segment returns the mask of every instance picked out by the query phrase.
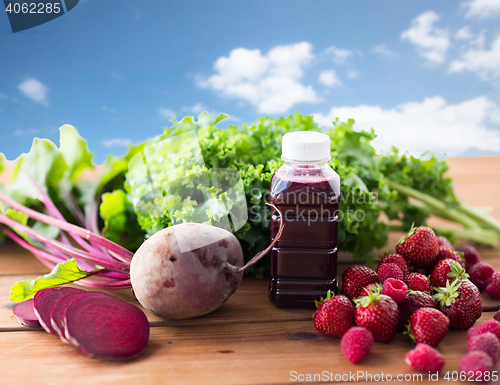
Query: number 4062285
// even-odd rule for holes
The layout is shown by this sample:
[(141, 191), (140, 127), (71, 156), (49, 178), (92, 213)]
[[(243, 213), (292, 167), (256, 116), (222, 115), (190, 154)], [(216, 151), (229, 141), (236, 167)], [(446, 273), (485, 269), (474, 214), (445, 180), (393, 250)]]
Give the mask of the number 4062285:
[(11, 13), (23, 13), (27, 14), (46, 13), (60, 13), (61, 11), (60, 3), (25, 3), (21, 4), (17, 3), (9, 3), (6, 8), (6, 12)]

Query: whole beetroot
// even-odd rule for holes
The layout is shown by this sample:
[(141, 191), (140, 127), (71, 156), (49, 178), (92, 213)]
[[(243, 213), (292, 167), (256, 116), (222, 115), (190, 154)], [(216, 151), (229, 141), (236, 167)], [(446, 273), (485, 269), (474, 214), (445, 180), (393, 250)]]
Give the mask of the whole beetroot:
[[(240, 285), (243, 273), (235, 268), (243, 266), (243, 252), (237, 239), (231, 232), (212, 226), (194, 223), (189, 223), (169, 227), (158, 232), (143, 243), (132, 259), (130, 270), (131, 281), (135, 296), (143, 306), (157, 316), (168, 319), (185, 319), (204, 315), (216, 309), (232, 295)], [(181, 248), (189, 250), (181, 253)]]

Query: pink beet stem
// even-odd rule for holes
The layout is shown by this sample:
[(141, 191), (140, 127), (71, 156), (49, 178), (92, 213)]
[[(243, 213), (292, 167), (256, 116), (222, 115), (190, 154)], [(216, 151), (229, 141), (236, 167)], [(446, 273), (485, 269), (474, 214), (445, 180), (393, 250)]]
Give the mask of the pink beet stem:
[[(63, 193), (63, 194), (67, 202), (68, 207), (71, 212), (75, 217), (80, 225), (81, 227), (85, 226), (85, 217), (83, 213), (79, 207), (71, 193), (65, 189), (64, 188)], [(35, 185), (37, 183), (33, 180), (32, 180)]]
[[(133, 253), (109, 240), (105, 238), (79, 227), (58, 219), (51, 217), (28, 208), (12, 199), (1, 192), (0, 193), (0, 199), (14, 209), (23, 213), (34, 219), (50, 225), (56, 226), (60, 229), (79, 236), (91, 242), (94, 242), (114, 252), (118, 255), (122, 256), (129, 261), (133, 258)], [(12, 222), (19, 223), (14, 221)]]
[[(97, 213), (98, 211), (97, 202), (94, 200), (92, 200), (87, 208), (85, 219), (85, 227), (96, 234), (100, 234), (98, 226), (98, 217)], [(103, 247), (98, 245), (94, 242), (91, 242), (93, 246), (100, 249), (104, 253), (108, 255), (110, 254), (107, 249)], [(122, 258), (120, 257), (117, 259), (122, 260)]]
[[(100, 270), (95, 272), (91, 272), (86, 278), (79, 280), (81, 282), (85, 281), (85, 286), (103, 289), (123, 288), (127, 288), (131, 287), (130, 282), (127, 275), (106, 270)], [(21, 238), (14, 232), (5, 227), (5, 231), (8, 236), (23, 247), (34, 254), (43, 264), (51, 270), (54, 268), (57, 263), (65, 262), (68, 259), (64, 259), (38, 249)], [(99, 282), (88, 280), (88, 277), (93, 275), (99, 278), (106, 282)], [(122, 280), (118, 282), (115, 280)]]
[(79, 282), (83, 285), (87, 287), (98, 289), (127, 289), (132, 287), (131, 284), (130, 279), (124, 280), (125, 281), (113, 282), (100, 282), (92, 280), (86, 279), (86, 278), (74, 283), (79, 283)]
[(266, 254), (271, 250), (281, 237), (284, 227), (284, 223), (283, 219), (282, 214), (278, 208), (272, 204), (270, 203), (265, 203), (268, 205), (272, 207), (279, 213), (280, 219), (280, 224), (278, 232), (275, 237), (274, 239), (269, 246), (265, 249), (256, 254), (246, 265), (235, 270), (238, 272), (241, 272), (256, 263)]
[[(42, 198), (43, 203), (44, 203), (48, 210), (55, 218), (60, 220), (65, 221), (64, 217), (62, 215), (53, 203), (50, 198), (34, 180), (29, 176), (32, 183), (35, 187)], [(109, 258), (109, 255), (104, 255), (101, 251), (94, 248), (86, 242), (80, 237), (72, 233), (69, 233), (70, 235), (79, 245), (90, 253), (101, 254), (101, 256), (105, 258)], [(64, 243), (68, 244), (70, 243), (64, 242), (64, 238), (63, 241)], [(65, 237), (63, 233), (61, 235)]]
[(23, 239), (17, 236), (17, 234), (5, 227), (6, 234), (17, 243), (26, 249), (31, 252), (47, 267), (52, 270), (57, 263), (64, 262), (65, 260), (61, 258), (55, 256), (38, 249), (31, 245)]
[(129, 269), (129, 266), (122, 263), (107, 261), (94, 257), (88, 253), (70, 246), (65, 245), (58, 241), (44, 236), (38, 233), (31, 228), (11, 219), (3, 214), (0, 214), (0, 222), (8, 226), (19, 230), (34, 238), (42, 243), (50, 245), (74, 258), (84, 260), (106, 268), (113, 271), (123, 272), (128, 273)]

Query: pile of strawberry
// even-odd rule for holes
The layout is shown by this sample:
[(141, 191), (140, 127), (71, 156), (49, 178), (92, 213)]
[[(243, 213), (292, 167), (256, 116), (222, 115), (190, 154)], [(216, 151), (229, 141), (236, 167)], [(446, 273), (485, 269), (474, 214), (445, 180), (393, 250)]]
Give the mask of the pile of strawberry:
[(467, 354), (461, 361), (459, 370), (481, 372), (485, 381), (500, 357), (500, 311), (498, 318), (471, 328), (482, 313), (481, 290), (485, 290), (493, 299), (500, 299), (500, 272), (495, 272), (492, 266), (481, 261), (478, 252), (471, 246), (464, 246), (455, 251), (447, 238), (436, 236), (432, 229), (423, 226), (412, 229), (396, 246), (396, 253), (384, 256), (376, 271), (358, 264), (349, 268), (343, 274), (342, 288), (345, 295), (329, 295), (317, 303), (318, 309), (314, 315), (313, 322), (317, 330), (328, 336), (341, 338), (341, 350), (352, 363), (358, 363), (368, 355), (375, 341), (390, 343), (398, 330), (407, 335), (417, 345), (405, 356), (405, 362), (414, 369), (425, 371), (439, 371), (445, 363), (443, 356), (436, 348), (450, 329), (469, 329)]

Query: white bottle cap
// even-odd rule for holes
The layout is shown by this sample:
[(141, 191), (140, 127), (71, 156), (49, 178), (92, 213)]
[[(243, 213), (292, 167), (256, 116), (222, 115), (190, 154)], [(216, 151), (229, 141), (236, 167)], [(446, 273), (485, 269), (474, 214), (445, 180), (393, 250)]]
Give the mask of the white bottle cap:
[(285, 134), (282, 139), (282, 156), (285, 160), (304, 161), (311, 161), (328, 160), (331, 158), (330, 151), (330, 137), (324, 133), (307, 131), (298, 131)]

